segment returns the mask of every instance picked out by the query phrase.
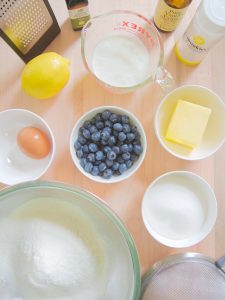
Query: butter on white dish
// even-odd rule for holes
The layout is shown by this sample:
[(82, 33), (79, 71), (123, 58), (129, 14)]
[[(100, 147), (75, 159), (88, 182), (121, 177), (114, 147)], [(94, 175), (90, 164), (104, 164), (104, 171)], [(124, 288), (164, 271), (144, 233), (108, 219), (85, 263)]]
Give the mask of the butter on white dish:
[(190, 148), (195, 148), (199, 146), (207, 126), (208, 121), (211, 113), (211, 109), (197, 104), (182, 100), (178, 100), (174, 111), (167, 130), (166, 135), (166, 139), (173, 142), (177, 143)]

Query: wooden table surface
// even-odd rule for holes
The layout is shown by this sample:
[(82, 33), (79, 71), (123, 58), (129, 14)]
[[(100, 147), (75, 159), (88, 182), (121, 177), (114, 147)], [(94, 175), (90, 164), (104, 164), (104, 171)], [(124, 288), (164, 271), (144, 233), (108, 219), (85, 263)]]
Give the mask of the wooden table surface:
[[(30, 110), (38, 114), (44, 118), (52, 129), (56, 139), (56, 152), (54, 160), (48, 171), (42, 176), (41, 180), (50, 180), (68, 183), (85, 189), (104, 199), (112, 209), (121, 217), (135, 240), (141, 263), (142, 273), (146, 271), (153, 263), (171, 254), (180, 252), (193, 251), (202, 253), (213, 258), (218, 258), (225, 254), (225, 212), (224, 189), (225, 167), (225, 147), (223, 146), (215, 155), (200, 161), (189, 162), (174, 157), (165, 151), (160, 145), (154, 133), (153, 126), (154, 115), (161, 98), (160, 88), (151, 83), (133, 93), (121, 95), (111, 93), (98, 84), (88, 73), (83, 64), (80, 51), (80, 33), (72, 30), (64, 0), (50, 0), (51, 5), (61, 28), (61, 32), (45, 51), (55, 51), (71, 60), (71, 74), (69, 82), (65, 88), (55, 97), (49, 100), (36, 100), (24, 94), (20, 86), (20, 78), (24, 64), (21, 60), (4, 41), (0, 39), (0, 111), (11, 108), (22, 108)], [(148, 148), (145, 160), (140, 169), (132, 176), (123, 182), (110, 185), (97, 183), (86, 178), (75, 167), (70, 157), (68, 144), (71, 131), (77, 119), (85, 112), (99, 105), (115, 105), (123, 107), (133, 113), (141, 120), (147, 135)], [(166, 172), (175, 170), (185, 170), (194, 172), (201, 176), (214, 188), (218, 202), (218, 217), (215, 227), (205, 239), (194, 247), (179, 249), (170, 248), (162, 245), (153, 239), (148, 233), (144, 226), (141, 216), (141, 204), (144, 191), (153, 179)], [(225, 39), (215, 46), (199, 67), (192, 68), (185, 66), (176, 59), (173, 48), (175, 43), (190, 21), (200, 1), (194, 0), (177, 31), (170, 34), (162, 34), (165, 51), (165, 65), (175, 78), (177, 86), (185, 84), (198, 84), (210, 88), (225, 100), (224, 70), (225, 66)], [(112, 1), (98, 0), (90, 0), (90, 11), (92, 16), (116, 9), (126, 9), (138, 12), (148, 18), (152, 18), (156, 2), (152, 0), (116, 0)], [(2, 189), (5, 185), (0, 185)]]

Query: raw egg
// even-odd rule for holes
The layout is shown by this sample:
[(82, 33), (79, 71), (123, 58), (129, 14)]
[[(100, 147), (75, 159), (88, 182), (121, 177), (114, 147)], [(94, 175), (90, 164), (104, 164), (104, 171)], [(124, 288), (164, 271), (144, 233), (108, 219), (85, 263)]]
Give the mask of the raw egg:
[(49, 154), (51, 149), (51, 145), (49, 140), (46, 134), (41, 130), (35, 127), (24, 127), (19, 133), (17, 137), (17, 142), (21, 150), (28, 156), (35, 159), (41, 159), (45, 157)]

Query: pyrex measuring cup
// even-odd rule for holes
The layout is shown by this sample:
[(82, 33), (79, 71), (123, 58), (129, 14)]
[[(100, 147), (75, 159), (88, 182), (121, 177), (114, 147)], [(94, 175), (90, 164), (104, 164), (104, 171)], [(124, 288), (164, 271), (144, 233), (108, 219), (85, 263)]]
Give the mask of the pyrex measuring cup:
[(113, 11), (106, 14), (94, 17), (88, 21), (82, 31), (81, 42), (81, 50), (84, 63), (88, 71), (100, 82), (114, 92), (128, 92), (144, 85), (149, 82), (154, 81), (159, 84), (164, 91), (169, 91), (173, 86), (173, 79), (169, 72), (163, 68), (163, 45), (159, 33), (153, 24), (143, 16), (129, 11)]

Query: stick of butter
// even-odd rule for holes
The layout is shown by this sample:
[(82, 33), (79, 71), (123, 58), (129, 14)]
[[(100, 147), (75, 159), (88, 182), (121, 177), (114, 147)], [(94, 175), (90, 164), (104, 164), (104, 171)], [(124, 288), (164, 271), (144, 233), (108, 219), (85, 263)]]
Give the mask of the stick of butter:
[(187, 101), (182, 100), (178, 100), (174, 111), (167, 130), (166, 135), (166, 139), (173, 142), (183, 145), (190, 148), (195, 148), (200, 144), (207, 125), (209, 117), (211, 113), (211, 109), (206, 107), (201, 106)]

